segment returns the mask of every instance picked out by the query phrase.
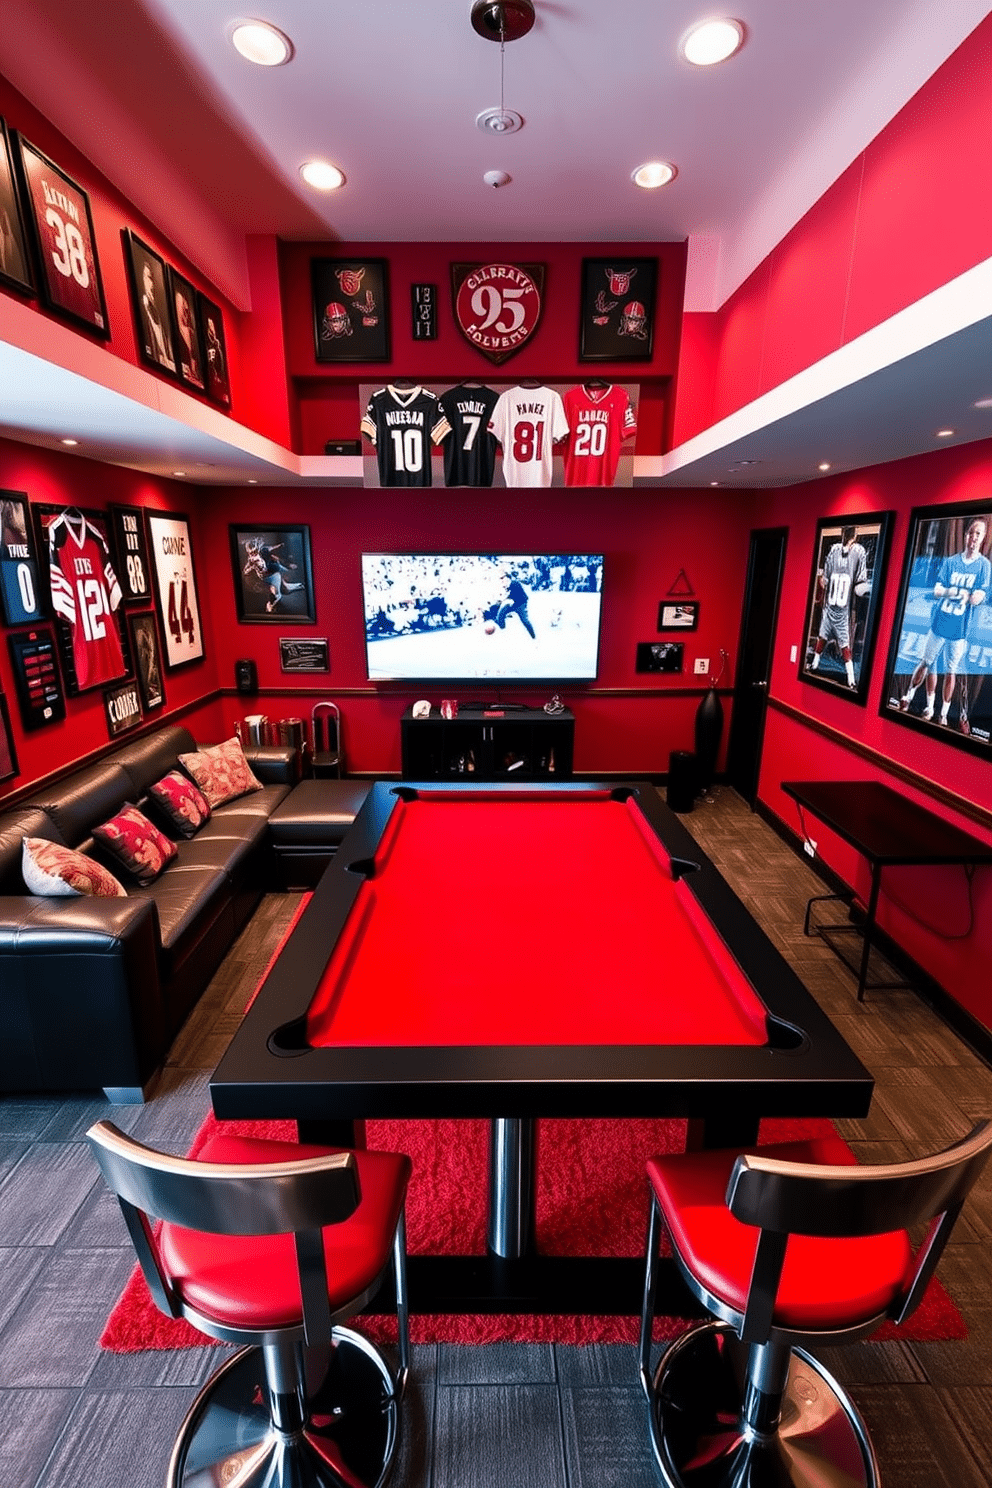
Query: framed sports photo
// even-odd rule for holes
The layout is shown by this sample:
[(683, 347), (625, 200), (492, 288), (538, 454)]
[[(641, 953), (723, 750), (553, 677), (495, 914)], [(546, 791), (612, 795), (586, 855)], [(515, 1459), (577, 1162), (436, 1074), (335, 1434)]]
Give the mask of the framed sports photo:
[(185, 515), (154, 511), (147, 511), (148, 538), (165, 646), (165, 665), (167, 670), (175, 670), (204, 658), (204, 646), (195, 575), (189, 522)]
[(205, 390), (210, 398), (227, 408), (231, 403), (231, 387), (222, 309), (200, 292), (197, 297), (204, 355)]
[(33, 295), (35, 291), (26, 231), (8, 131), (4, 121), (0, 118), (0, 282), (29, 295)]
[(992, 500), (979, 504), (951, 504), (913, 509), (880, 707), (881, 715), (979, 755), (992, 758)]
[(50, 627), (45, 626), (12, 634), (7, 639), (22, 725), (26, 732), (32, 732), (60, 721), (65, 717), (65, 701), (56, 653), (56, 642)]
[(308, 526), (289, 526), (231, 525), (229, 531), (237, 617), (241, 623), (313, 624), (316, 619), (311, 560), (310, 530)]
[(113, 504), (109, 509), (114, 548), (117, 560), (117, 573), (125, 602), (147, 602), (152, 599), (151, 580), (143, 508)]
[(37, 252), (42, 298), (48, 307), (86, 329), (104, 338), (110, 336), (88, 194), (49, 158), (22, 137), (18, 135), (18, 155), (24, 198)]
[(37, 524), (43, 581), (55, 620), (61, 667), (69, 694), (75, 696), (131, 675), (123, 625), (122, 594), (110, 550), (106, 512), (73, 507), (38, 505), (33, 508)]
[(205, 359), (203, 350), (199, 296), (193, 285), (173, 268), (167, 267), (167, 281), (170, 311), (174, 335), (173, 342), (180, 379), (183, 383), (199, 392), (206, 391)]
[(353, 260), (317, 258), (311, 260), (315, 353), (317, 362), (384, 362), (390, 359), (388, 263), (385, 259)]
[(657, 673), (676, 674), (682, 672), (684, 647), (681, 642), (671, 642), (657, 643), (638, 643), (636, 657), (636, 672), (641, 673)]
[(169, 305), (166, 266), (162, 258), (130, 230), (124, 229), (123, 234), (125, 256), (131, 290), (139, 355), (146, 364), (161, 372), (177, 376), (177, 363)]
[(42, 602), (34, 538), (30, 521), (28, 498), (22, 493), (0, 490), (0, 605), (5, 622), (9, 625), (31, 624), (42, 619)]
[(885, 570), (891, 512), (822, 517), (817, 524), (803, 632), (804, 641), (799, 666), (799, 679), (834, 692), (863, 706), (867, 696)]
[(583, 259), (580, 296), (579, 361), (649, 361), (652, 356), (659, 259), (626, 257), (621, 254), (609, 259)]
[(698, 601), (675, 601), (668, 600), (660, 602), (657, 627), (658, 632), (673, 631), (695, 631), (698, 627), (700, 606)]
[(135, 671), (140, 694), (141, 704), (145, 712), (151, 712), (164, 704), (165, 698), (158, 638), (154, 613), (149, 611), (129, 614), (128, 620)]
[(10, 779), (18, 775), (19, 771), (11, 726), (9, 713), (5, 696), (0, 691), (0, 782)]
[(138, 726), (141, 721), (141, 707), (138, 687), (135, 681), (129, 681), (104, 690), (104, 706), (109, 738), (112, 739)]

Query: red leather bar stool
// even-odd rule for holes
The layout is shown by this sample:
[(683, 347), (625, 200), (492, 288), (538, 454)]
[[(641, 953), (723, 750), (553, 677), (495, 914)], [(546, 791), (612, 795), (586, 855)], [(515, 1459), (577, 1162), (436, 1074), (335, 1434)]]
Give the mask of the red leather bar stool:
[[(165, 1314), (186, 1319), (211, 1338), (245, 1345), (214, 1374), (191, 1407), (174, 1447), (167, 1480), (169, 1488), (227, 1484), (252, 1488), (373, 1488), (388, 1475), (397, 1439), (399, 1406), (409, 1367), (404, 1222), (404, 1202), (412, 1165), (406, 1156), (217, 1135), (195, 1160), (160, 1154), (101, 1121), (87, 1132), (105, 1180), (117, 1196), (152, 1297)], [(395, 1374), (377, 1349), (359, 1334), (340, 1325), (368, 1304), (393, 1262), (399, 1333), (399, 1369)]]
[[(887, 1318), (903, 1323), (919, 1302), (964, 1202), (992, 1150), (992, 1121), (982, 1121), (968, 1136), (941, 1154), (890, 1166), (860, 1166), (840, 1137), (755, 1149), (745, 1154), (715, 1150), (659, 1157), (647, 1164), (652, 1193), (640, 1345), (640, 1376), (649, 1404), (650, 1429), (656, 1461), (669, 1488), (773, 1488), (851, 1488), (879, 1483), (877, 1462), (865, 1424), (847, 1394), (805, 1348), (816, 1343), (833, 1346), (866, 1338)], [(694, 1326), (671, 1345), (652, 1376), (650, 1361), (655, 1269), (663, 1218), (681, 1275), (715, 1320)], [(909, 1232), (924, 1224), (928, 1231), (915, 1250)]]

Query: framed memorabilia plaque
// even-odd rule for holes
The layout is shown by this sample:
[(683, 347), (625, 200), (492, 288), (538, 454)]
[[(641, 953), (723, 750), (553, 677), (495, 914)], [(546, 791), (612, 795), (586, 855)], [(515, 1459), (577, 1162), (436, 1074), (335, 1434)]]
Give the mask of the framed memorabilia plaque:
[(864, 705), (868, 689), (884, 575), (890, 512), (821, 518), (817, 525), (807, 603), (799, 678)]
[(43, 300), (51, 309), (100, 336), (110, 336), (88, 196), (63, 170), (22, 137), (18, 137), (20, 170), (40, 268), (40, 284)]
[(667, 600), (659, 605), (657, 628), (659, 632), (672, 631), (695, 631), (698, 627), (700, 606), (698, 601), (675, 601)]
[(198, 299), (200, 322), (204, 355), (205, 389), (209, 397), (226, 408), (231, 405), (231, 388), (222, 310), (214, 303), (200, 292)]
[(9, 635), (8, 643), (22, 725), (26, 732), (32, 732), (60, 721), (65, 718), (65, 701), (57, 662), (55, 638), (50, 628), (45, 626)]
[(5, 622), (9, 625), (31, 624), (42, 619), (41, 598), (34, 540), (30, 522), (28, 500), (23, 493), (0, 491), (0, 604)]
[(650, 643), (638, 643), (636, 655), (636, 671), (640, 673), (681, 673), (683, 669), (683, 642)]
[(9, 714), (5, 696), (0, 691), (0, 782), (10, 779), (16, 776), (19, 772)]
[(390, 360), (388, 264), (385, 259), (353, 260), (317, 258), (311, 260), (311, 273), (316, 361), (333, 363), (346, 361), (381, 362)]
[(177, 375), (177, 362), (169, 304), (166, 267), (162, 258), (130, 230), (123, 232), (126, 259), (131, 289), (139, 355), (146, 364), (159, 371)]
[(183, 515), (148, 510), (147, 517), (148, 535), (165, 645), (165, 665), (168, 670), (174, 670), (201, 659), (205, 654), (193, 560), (189, 520)]
[(149, 611), (130, 615), (128, 619), (135, 670), (143, 709), (148, 713), (163, 705), (165, 700), (158, 638), (154, 613)]
[(415, 341), (436, 339), (438, 334), (437, 325), (437, 285), (429, 283), (411, 284), (412, 337)]
[(109, 738), (114, 738), (138, 726), (141, 721), (141, 708), (138, 686), (135, 681), (129, 681), (104, 691), (104, 704)]
[(314, 638), (300, 639), (281, 637), (279, 641), (281, 671), (288, 673), (325, 673), (330, 672), (329, 647), (327, 638)]
[(880, 707), (881, 715), (987, 758), (992, 757), (992, 500), (977, 504), (948, 504), (912, 510), (910, 528)]
[(35, 292), (25, 225), (8, 132), (4, 121), (0, 118), (0, 282), (29, 295)]
[(117, 572), (125, 602), (148, 602), (152, 599), (151, 581), (144, 521), (143, 508), (118, 505), (109, 508), (117, 564)]
[(240, 623), (313, 624), (316, 620), (311, 561), (310, 531), (308, 526), (284, 526), (232, 525), (229, 529), (237, 616)]
[(658, 258), (633, 258), (620, 255), (607, 259), (583, 259), (581, 280), (579, 356), (580, 361), (612, 361), (625, 362), (652, 359), (658, 272)]
[(38, 505), (34, 507), (42, 556), (41, 567), (56, 622), (62, 671), (71, 696), (91, 690), (130, 675), (123, 625), (122, 594), (109, 548), (106, 512), (59, 506)]
[(200, 305), (198, 293), (190, 282), (169, 265), (167, 276), (170, 309), (174, 334), (173, 342), (180, 379), (186, 385), (199, 392), (206, 391), (205, 359), (203, 350)]
[(504, 263), (455, 263), (451, 265), (452, 305), (456, 325), (467, 342), (495, 365), (500, 365), (522, 349), (535, 333), (542, 315), (544, 300), (545, 267), (543, 263)]

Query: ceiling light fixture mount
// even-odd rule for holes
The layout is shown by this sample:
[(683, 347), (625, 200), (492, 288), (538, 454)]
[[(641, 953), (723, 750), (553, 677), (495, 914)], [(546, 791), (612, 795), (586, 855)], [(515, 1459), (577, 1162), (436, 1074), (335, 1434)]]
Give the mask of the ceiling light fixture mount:
[(475, 0), (471, 13), (471, 23), (476, 32), (484, 38), (501, 44), (519, 39), (531, 30), (535, 21), (534, 0)]
[(271, 67), (283, 65), (293, 59), (294, 49), (290, 38), (268, 22), (252, 19), (235, 21), (230, 31), (230, 39), (236, 50), (247, 60), (257, 65)]

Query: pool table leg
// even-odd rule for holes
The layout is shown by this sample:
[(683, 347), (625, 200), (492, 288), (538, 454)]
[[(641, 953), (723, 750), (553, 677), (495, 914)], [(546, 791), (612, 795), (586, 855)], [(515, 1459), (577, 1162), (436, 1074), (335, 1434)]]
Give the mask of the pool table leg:
[(330, 1119), (299, 1120), (297, 1124), (299, 1141), (316, 1145), (364, 1150), (366, 1146), (366, 1124), (364, 1119), (351, 1120), (340, 1118)]
[(531, 1118), (492, 1118), (490, 1128), (488, 1190), (488, 1223), (487, 1244), (490, 1252), (507, 1259), (516, 1259), (533, 1252), (535, 1245), (536, 1164), (537, 1160), (537, 1122)]
[(687, 1123), (686, 1150), (723, 1149), (736, 1148), (742, 1150), (757, 1144), (760, 1118), (727, 1111), (714, 1114), (701, 1118), (691, 1118)]

